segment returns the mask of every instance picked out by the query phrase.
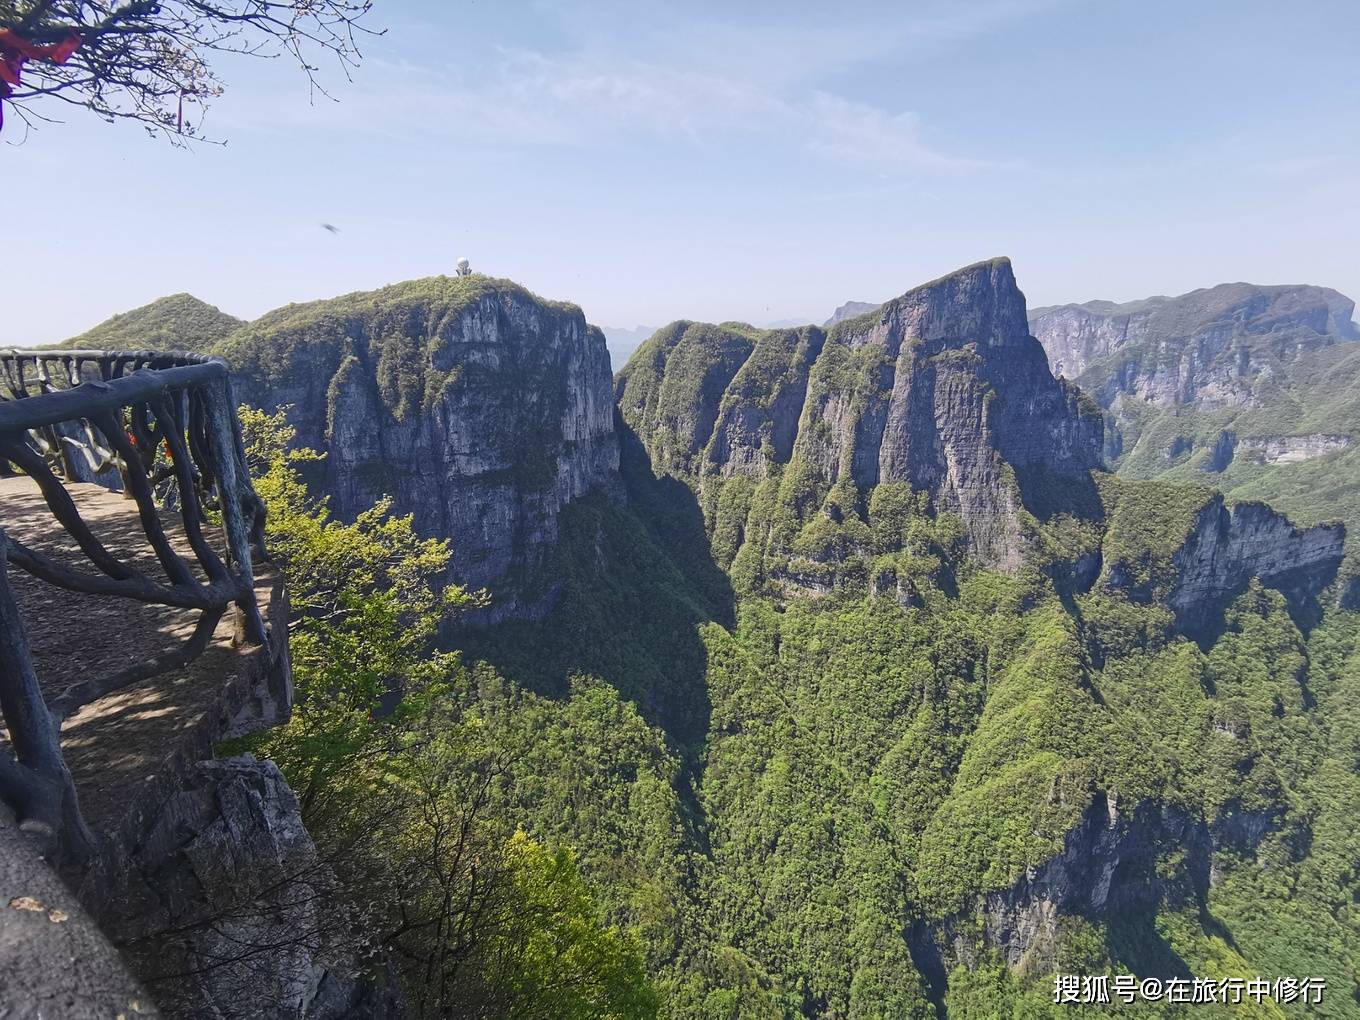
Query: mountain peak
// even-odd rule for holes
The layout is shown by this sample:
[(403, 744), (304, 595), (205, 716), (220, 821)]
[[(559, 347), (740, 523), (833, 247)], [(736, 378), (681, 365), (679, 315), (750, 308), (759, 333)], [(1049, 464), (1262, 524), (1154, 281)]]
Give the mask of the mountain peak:
[(1009, 258), (1000, 257), (970, 265), (912, 289), (870, 313), (842, 323), (837, 329), (843, 335), (859, 332), (862, 327), (881, 324), (905, 340), (956, 346), (974, 342), (986, 347), (1001, 347), (1024, 341), (1029, 336), (1024, 296), (1018, 288)]
[(188, 293), (182, 292), (163, 297), (127, 312), (116, 314), (87, 331), (55, 346), (70, 349), (87, 349), (126, 350), (147, 349), (205, 351), (246, 323), (242, 320), (222, 312), (216, 307)]

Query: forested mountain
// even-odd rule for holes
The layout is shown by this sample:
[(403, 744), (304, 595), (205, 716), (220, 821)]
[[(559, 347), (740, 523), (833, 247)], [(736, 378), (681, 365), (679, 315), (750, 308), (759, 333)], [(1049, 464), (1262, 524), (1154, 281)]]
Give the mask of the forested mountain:
[[(1051, 371), (1007, 259), (970, 266), (824, 329), (677, 322), (655, 331), (611, 382), (604, 338), (574, 306), (542, 300), (506, 280), (434, 278), (272, 312), (220, 342), (244, 398), (288, 415), (283, 440), (323, 451), (295, 468), (345, 521), (390, 495), (420, 535), (452, 542), (447, 580), (490, 589), (490, 611), (461, 601), (440, 635), (447, 654), (419, 661), (412, 643), (376, 677), (422, 693), (408, 714), (378, 717), (361, 704), (313, 731), (349, 670), (316, 671), (327, 646), (311, 638), (295, 657), (327, 697), (302, 706), (287, 735), (255, 749), (277, 757), (291, 782), (316, 781), (296, 763), (319, 753), (337, 790), (363, 771), (332, 766), (356, 729), (387, 725), (403, 762), (449, 725), (437, 772), (452, 790), (476, 790), (479, 816), (536, 847), (570, 849), (581, 917), (599, 915), (618, 1017), (1068, 1017), (1053, 1001), (1053, 972), (1176, 978), (1322, 977), (1329, 991), (1322, 1005), (1252, 1004), (1255, 1016), (1355, 1017), (1360, 966), (1360, 856), (1352, 826), (1360, 807), (1360, 635), (1341, 524), (1301, 527), (1267, 504), (1229, 500), (1208, 485), (1134, 479), (1107, 470), (1115, 410)], [(1296, 380), (1308, 360), (1345, 347), (1340, 307), (1323, 302), (1275, 353)], [(1163, 1003), (1127, 1007), (1134, 1016), (1236, 1016), (1233, 1006)], [(447, 702), (433, 722), (411, 723), (432, 690)], [(361, 618), (335, 641), (368, 641)], [(632, 952), (645, 963), (647, 988), (629, 968)]]
[(1351, 741), (1354, 616), (1336, 606), (1342, 528), (1299, 532), (1263, 505), (1226, 506), (1210, 489), (1127, 482), (1095, 469), (1100, 412), (1047, 374), (1004, 261), (969, 268), (830, 330), (755, 334), (739, 326), (673, 325), (645, 345), (619, 379), (620, 409), (659, 472), (685, 482), (734, 590), (736, 626), (705, 631), (710, 724), (698, 782), (709, 870), (697, 910), (715, 926), (709, 935), (766, 994), (745, 990), (772, 1015), (928, 1015), (928, 1002), (954, 1016), (1045, 1015), (1050, 987), (1033, 980), (1054, 970), (1175, 976), (1327, 971), (1343, 990), (1330, 1015), (1351, 1015), (1358, 941), (1348, 904), (1354, 888), (1354, 847), (1335, 825), (1360, 802)]
[(89, 330), (58, 345), (65, 348), (107, 350), (179, 350), (197, 352), (204, 351), (243, 325), (243, 321), (227, 314), (186, 292), (160, 298), (139, 308), (115, 315)]
[(1360, 332), (1353, 321), (1354, 302), (1333, 290), (1310, 286), (1260, 286), (1238, 283), (1120, 305), (1100, 301), (1033, 309), (1030, 326), (1048, 353), (1054, 372), (1075, 380), (1107, 410), (1107, 459), (1122, 476), (1212, 485), (1234, 498), (1265, 499), (1304, 522), (1344, 518), (1353, 530), (1360, 525), (1360, 397)]

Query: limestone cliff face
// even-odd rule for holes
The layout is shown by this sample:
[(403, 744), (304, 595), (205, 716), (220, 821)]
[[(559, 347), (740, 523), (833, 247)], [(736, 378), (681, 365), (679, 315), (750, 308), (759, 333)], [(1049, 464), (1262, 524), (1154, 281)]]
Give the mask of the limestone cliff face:
[(1027, 974), (1047, 973), (1058, 963), (1062, 918), (1075, 915), (1103, 923), (1151, 915), (1161, 907), (1179, 908), (1200, 902), (1219, 877), (1214, 864), (1215, 853), (1229, 848), (1237, 854), (1251, 854), (1278, 819), (1268, 814), (1233, 810), (1211, 824), (1180, 807), (1144, 801), (1129, 810), (1120, 806), (1117, 796), (1100, 793), (1065, 838), (1062, 851), (1027, 873), (1011, 886), (982, 895), (969, 913), (916, 931), (914, 950), (928, 976), (938, 981), (957, 963), (972, 967), (977, 962), (978, 934), (1013, 968)]
[(319, 481), (337, 514), (348, 519), (389, 494), (398, 513), (412, 513), (421, 534), (452, 539), (452, 579), (471, 588), (488, 588), (493, 596), (489, 619), (541, 616), (553, 598), (554, 580), (546, 571), (561, 507), (595, 487), (614, 485), (619, 453), (614, 430), (609, 356), (603, 336), (575, 306), (545, 301), (509, 282), (478, 277), (423, 280), (270, 313), (231, 339), (221, 350), (234, 365), (241, 399), (266, 408), (286, 407), (301, 443), (327, 453)]
[(677, 322), (649, 341), (620, 375), (616, 388), (624, 421), (643, 439), (656, 467), (705, 484), (705, 479), (745, 476), (759, 480), (784, 471), (808, 480), (818, 492), (849, 483), (862, 497), (881, 483), (901, 482), (929, 493), (936, 508), (956, 513), (964, 520), (972, 551), (983, 563), (1005, 569), (1018, 568), (1024, 551), (1020, 511), (1037, 507), (1063, 478), (1073, 490), (1090, 486), (1089, 470), (1098, 464), (1102, 426), (1099, 411), (1073, 387), (1052, 378), (1040, 345), (1027, 331), (1024, 300), (1007, 259), (998, 259), (965, 268), (826, 331), (813, 327), (763, 332), (739, 325), (711, 326)]
[(1301, 354), (1341, 341), (1360, 339), (1352, 319), (1354, 303), (1334, 290), (1310, 286), (1264, 287), (1238, 283), (1221, 285), (1173, 298), (1157, 297), (1122, 305), (1100, 302), (1034, 309), (1029, 316), (1031, 328), (1044, 347), (1054, 372), (1078, 381), (1108, 407), (1122, 393), (1159, 405), (1195, 403), (1204, 408), (1243, 406), (1255, 402), (1257, 390)]
[(1298, 610), (1302, 608), (1335, 578), (1343, 556), (1346, 529), (1340, 524), (1320, 525), (1300, 531), (1283, 516), (1262, 503), (1242, 503), (1229, 507), (1217, 496), (1197, 516), (1194, 528), (1174, 557), (1177, 581), (1167, 600), (1182, 630), (1192, 634), (1203, 630), (1230, 599), (1242, 591), (1253, 576), (1266, 586), (1280, 590)]
[[(1173, 612), (1178, 631), (1197, 637), (1211, 636), (1227, 605), (1245, 590), (1253, 578), (1283, 594), (1297, 620), (1308, 621), (1318, 614), (1317, 596), (1336, 579), (1343, 559), (1346, 530), (1343, 523), (1327, 523), (1301, 529), (1266, 504), (1254, 502), (1227, 503), (1222, 495), (1207, 489), (1156, 490), (1157, 483), (1123, 483), (1125, 495), (1136, 498), (1132, 510), (1114, 499), (1102, 543), (1098, 585), (1140, 603), (1159, 601)], [(1197, 492), (1198, 503), (1189, 503), (1177, 514), (1161, 517), (1157, 506)], [(1130, 524), (1143, 538), (1129, 542)]]
[(344, 1017), (386, 1018), (406, 1015), (396, 991), (363, 976), (364, 953), (370, 951), (360, 918), (347, 912), (334, 876), (303, 825), (297, 799), (275, 764), (248, 756), (199, 762), (185, 778), (183, 786), (164, 802), (128, 865), (128, 900), (135, 908), (117, 913), (110, 925), (116, 937), (133, 946), (129, 955), (136, 972), (146, 975), (185, 975), (174, 980), (152, 981), (159, 1005), (168, 1016), (201, 1017), (268, 1016), (291, 1020), (339, 1020)]
[(1098, 465), (1102, 426), (1099, 414), (1076, 391), (1052, 378), (1040, 347), (1027, 331), (1023, 298), (1006, 259), (976, 265), (914, 290), (863, 317), (844, 322), (828, 341), (849, 365), (823, 355), (812, 376), (799, 441), (805, 460), (821, 469), (832, 484), (846, 472), (860, 489), (898, 480), (930, 493), (938, 508), (958, 513), (964, 520), (975, 555), (987, 564), (1014, 570), (1024, 551), (1017, 514), (1022, 504), (1038, 510), (1038, 483), (1066, 477), (1074, 487), (1089, 484), (1089, 470)]

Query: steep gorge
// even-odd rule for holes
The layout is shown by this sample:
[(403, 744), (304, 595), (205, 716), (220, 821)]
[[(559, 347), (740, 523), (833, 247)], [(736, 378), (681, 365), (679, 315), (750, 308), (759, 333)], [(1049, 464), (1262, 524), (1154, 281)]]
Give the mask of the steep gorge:
[(611, 923), (637, 936), (672, 1017), (1048, 1015), (1052, 970), (1149, 975), (1322, 973), (1336, 989), (1335, 1017), (1347, 1017), (1360, 948), (1351, 905), (1360, 891), (1348, 827), (1360, 800), (1353, 705), (1360, 678), (1356, 617), (1336, 600), (1344, 527), (1299, 528), (1266, 504), (1229, 502), (1210, 488), (1126, 479), (1103, 470), (1102, 409), (1050, 369), (1006, 259), (972, 265), (827, 329), (758, 330), (744, 324), (677, 322), (655, 333), (617, 376), (611, 400), (605, 345), (575, 307), (544, 301), (503, 280), (437, 278), (270, 313), (223, 342), (245, 401), (288, 409), (301, 443), (327, 452), (310, 480), (349, 519), (388, 492), (424, 533), (452, 539), (454, 580), (491, 589), (492, 609), (458, 640), (468, 672), (453, 679), (481, 739), (514, 764), (488, 802), (510, 824), (551, 845), (572, 846)]
[[(1088, 590), (1100, 575), (1105, 587), (1148, 598), (1146, 587), (1118, 562), (1119, 528), (1110, 536), (1115, 486), (1100, 488), (1102, 421), (1101, 410), (1073, 384), (1050, 373), (1042, 346), (1029, 333), (1024, 301), (1008, 260), (998, 259), (965, 268), (830, 328), (760, 331), (741, 324), (676, 323), (658, 332), (619, 374), (615, 387), (624, 423), (640, 437), (655, 469), (690, 483), (705, 512), (718, 560), (736, 570), (759, 558), (759, 577), (809, 592), (825, 592), (854, 579), (903, 592), (902, 575), (912, 564), (886, 561), (911, 545), (881, 533), (884, 501), (910, 491), (938, 518), (958, 519), (970, 563), (1012, 574), (1053, 552), (1056, 531), (1088, 530), (1087, 539), (1060, 554), (1077, 590)], [(1289, 592), (1294, 606), (1303, 604), (1331, 582), (1341, 556), (1343, 530), (1323, 527), (1302, 535), (1265, 506), (1225, 511), (1221, 502), (1202, 509), (1195, 525), (1158, 536), (1174, 545), (1175, 580), (1162, 592), (1185, 630), (1199, 630), (1255, 576)], [(1105, 572), (1090, 568), (1104, 558)]]

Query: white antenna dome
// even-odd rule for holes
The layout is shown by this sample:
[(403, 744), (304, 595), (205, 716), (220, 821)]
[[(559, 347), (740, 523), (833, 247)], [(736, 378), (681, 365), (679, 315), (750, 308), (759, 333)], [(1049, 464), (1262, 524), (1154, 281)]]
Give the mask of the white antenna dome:
[(456, 265), (456, 272), (458, 276), (467, 276), (471, 274), (470, 261), (465, 257), (458, 259)]

